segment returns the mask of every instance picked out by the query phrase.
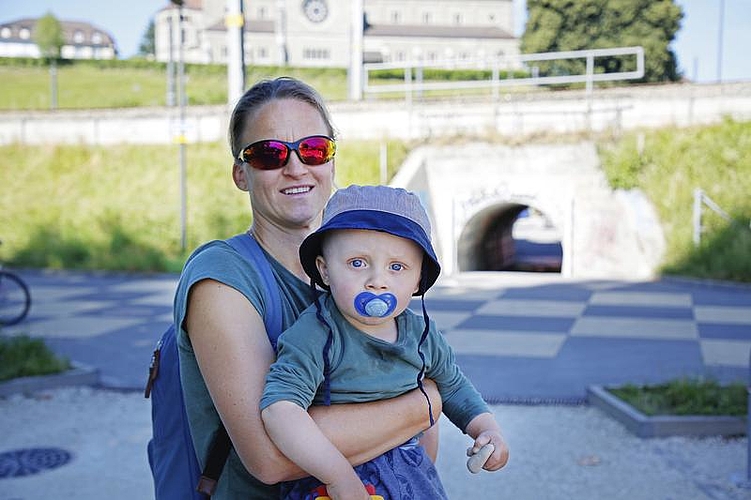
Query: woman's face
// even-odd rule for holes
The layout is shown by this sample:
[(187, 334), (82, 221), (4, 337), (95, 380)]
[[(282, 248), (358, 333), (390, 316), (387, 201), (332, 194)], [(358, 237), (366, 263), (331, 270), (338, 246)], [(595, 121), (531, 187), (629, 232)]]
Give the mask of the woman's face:
[[(291, 152), (287, 165), (275, 170), (259, 170), (237, 160), (233, 169), (233, 175), (236, 185), (241, 189), (249, 191), (254, 217), (254, 224), (269, 224), (283, 228), (315, 230), (320, 224), (321, 213), (332, 191), (334, 175), (334, 160), (318, 166), (304, 165), (295, 153)], [(239, 139), (241, 147), (254, 142), (267, 139), (276, 139), (287, 142), (293, 142), (312, 135), (330, 135), (325, 123), (317, 110), (307, 103), (294, 99), (279, 99), (268, 102), (247, 118), (246, 129)]]

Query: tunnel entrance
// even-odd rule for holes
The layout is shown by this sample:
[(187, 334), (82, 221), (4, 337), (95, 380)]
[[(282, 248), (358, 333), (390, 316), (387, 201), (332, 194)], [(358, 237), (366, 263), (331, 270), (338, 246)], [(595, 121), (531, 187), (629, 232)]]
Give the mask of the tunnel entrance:
[(561, 240), (561, 232), (542, 211), (529, 205), (517, 203), (500, 203), (481, 210), (468, 221), (459, 238), (457, 246), (457, 263), (460, 271), (496, 271), (561, 272), (563, 251)]

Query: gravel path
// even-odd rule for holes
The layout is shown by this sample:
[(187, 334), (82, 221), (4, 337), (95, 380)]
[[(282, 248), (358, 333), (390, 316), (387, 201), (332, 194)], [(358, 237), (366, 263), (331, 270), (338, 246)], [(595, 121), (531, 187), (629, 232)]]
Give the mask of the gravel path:
[[(465, 468), (465, 450), (470, 442), (444, 418), (441, 422), (442, 439), (438, 466), (450, 498), (528, 499), (751, 499), (751, 489), (737, 485), (747, 478), (747, 438), (729, 440), (673, 438), (645, 440), (632, 436), (621, 425), (594, 408), (563, 406), (517, 406), (499, 405), (494, 407), (510, 445), (512, 458), (504, 471), (471, 475)], [(39, 392), (31, 397), (16, 395), (0, 401), (0, 500), (72, 499), (83, 500), (153, 499), (145, 447), (150, 435), (150, 406), (140, 393), (125, 393), (87, 388), (69, 388)], [(60, 467), (21, 477), (8, 456), (14, 449), (57, 448), (70, 452), (70, 461)]]

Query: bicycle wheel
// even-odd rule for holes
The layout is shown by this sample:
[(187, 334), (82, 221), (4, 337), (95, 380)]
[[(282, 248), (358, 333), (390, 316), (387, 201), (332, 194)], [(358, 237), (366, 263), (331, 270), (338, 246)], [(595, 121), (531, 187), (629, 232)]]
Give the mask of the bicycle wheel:
[(6, 271), (0, 271), (0, 325), (5, 326), (16, 324), (25, 318), (30, 308), (31, 302), (31, 298), (29, 290), (26, 284), (16, 275)]

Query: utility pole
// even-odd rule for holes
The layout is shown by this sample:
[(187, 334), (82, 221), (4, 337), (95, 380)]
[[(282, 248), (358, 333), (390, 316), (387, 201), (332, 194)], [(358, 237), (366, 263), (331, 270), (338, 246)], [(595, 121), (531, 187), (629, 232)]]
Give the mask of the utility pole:
[(349, 99), (357, 101), (362, 100), (363, 82), (363, 39), (364, 19), (363, 0), (352, 0), (350, 4), (352, 11), (350, 40), (350, 63), (348, 75), (349, 91)]
[(242, 0), (227, 0), (227, 14), (225, 20), (225, 24), (227, 28), (227, 35), (228, 59), (227, 63), (228, 75), (228, 105), (232, 108), (242, 95), (245, 88), (244, 36), (244, 17)]

